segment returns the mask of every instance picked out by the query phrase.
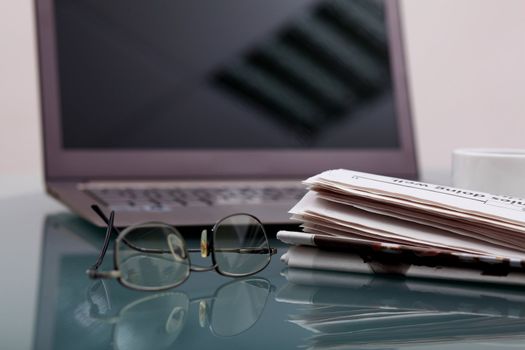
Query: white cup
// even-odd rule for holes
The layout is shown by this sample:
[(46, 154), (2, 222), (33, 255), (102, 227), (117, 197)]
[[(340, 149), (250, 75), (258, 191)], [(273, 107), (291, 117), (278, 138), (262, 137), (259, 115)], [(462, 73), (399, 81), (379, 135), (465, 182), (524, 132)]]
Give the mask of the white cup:
[(494, 194), (525, 198), (525, 149), (458, 149), (453, 152), (452, 174), (454, 187), (479, 191)]

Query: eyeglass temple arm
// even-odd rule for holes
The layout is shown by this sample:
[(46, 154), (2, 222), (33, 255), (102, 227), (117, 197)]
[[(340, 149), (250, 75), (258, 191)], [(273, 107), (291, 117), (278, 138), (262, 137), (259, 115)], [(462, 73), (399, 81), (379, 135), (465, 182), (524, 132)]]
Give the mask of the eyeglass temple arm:
[[(215, 251), (224, 252), (233, 252), (243, 254), (243, 253), (248, 254), (254, 253), (265, 254), (269, 253), (267, 248), (233, 248), (229, 249), (225, 248), (222, 248)], [(193, 265), (189, 267), (192, 272), (205, 272), (214, 270), (218, 266), (216, 264), (209, 266), (201, 266)], [(201, 252), (201, 249), (188, 249), (187, 252), (192, 253)], [(277, 248), (270, 248), (270, 254), (273, 255), (277, 253)]]
[[(95, 204), (94, 204), (90, 206), (92, 207), (91, 208), (107, 226), (110, 226), (110, 222), (110, 218), (107, 217), (99, 206)], [(120, 234), (120, 230), (116, 227), (113, 225), (111, 225), (112, 227), (112, 231), (114, 231), (117, 235)], [(114, 213), (113, 210), (110, 214), (110, 217), (112, 212), (113, 213)]]
[[(250, 254), (256, 253), (261, 254), (268, 254), (268, 249), (266, 248), (215, 248), (216, 253), (217, 252), (229, 252), (231, 253)], [(269, 248), (269, 252), (271, 255), (275, 255), (277, 253), (277, 249), (275, 248)], [(195, 248), (197, 249), (188, 249), (187, 251), (191, 253), (199, 252), (202, 250)]]
[(103, 245), (102, 249), (97, 260), (95, 264), (90, 267), (87, 271), (88, 275), (93, 278), (101, 277), (98, 272), (98, 268), (99, 268), (103, 261), (108, 248), (112, 232), (113, 232), (114, 212), (112, 211), (109, 218)]
[[(92, 210), (109, 226), (107, 227), (111, 226), (111, 231), (109, 232), (114, 232), (117, 237), (121, 232), (112, 222), (110, 226), (110, 221), (98, 205), (95, 204), (91, 206)], [(136, 246), (129, 242), (125, 239), (123, 239), (123, 242), (129, 247), (135, 250), (143, 252), (158, 253), (162, 253), (165, 251), (160, 251), (152, 249), (142, 248)], [(105, 236), (107, 237), (105, 238), (109, 240), (109, 236)], [(113, 211), (110, 213), (114, 213)]]

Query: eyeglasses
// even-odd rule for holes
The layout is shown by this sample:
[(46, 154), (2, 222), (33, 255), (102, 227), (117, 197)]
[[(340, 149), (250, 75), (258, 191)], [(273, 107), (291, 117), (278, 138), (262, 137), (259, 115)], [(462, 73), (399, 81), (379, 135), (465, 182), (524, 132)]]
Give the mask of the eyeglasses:
[[(159, 291), (175, 287), (186, 281), (191, 272), (201, 272), (214, 270), (223, 276), (242, 277), (254, 274), (264, 269), (269, 263), (272, 255), (276, 254), (276, 248), (270, 248), (266, 233), (262, 224), (257, 218), (248, 214), (233, 214), (218, 221), (213, 227), (208, 240), (208, 230), (203, 230), (201, 234), (200, 249), (188, 249), (182, 235), (172, 226), (158, 222), (151, 222), (130, 226), (121, 232), (113, 225), (115, 213), (111, 212), (108, 219), (97, 204), (91, 207), (108, 226), (101, 252), (95, 264), (85, 272), (93, 279), (117, 279), (120, 284), (132, 289), (146, 291)], [(114, 269), (110, 271), (98, 271), (104, 259), (113, 232), (118, 234), (114, 244)], [(211, 252), (212, 266), (192, 266), (189, 253), (200, 252), (202, 257), (208, 257)]]

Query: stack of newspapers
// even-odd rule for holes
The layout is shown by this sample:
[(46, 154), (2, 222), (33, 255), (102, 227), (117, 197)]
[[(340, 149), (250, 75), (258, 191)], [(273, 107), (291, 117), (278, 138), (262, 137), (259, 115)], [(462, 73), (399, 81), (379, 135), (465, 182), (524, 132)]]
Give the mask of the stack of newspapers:
[(293, 219), (301, 223), (302, 232), (280, 231), (277, 236), (281, 241), (293, 245), (281, 259), (291, 267), (354, 272), (398, 274), (408, 276), (497, 282), (513, 284), (525, 284), (525, 200), (444, 186), (340, 169), (327, 171), (306, 180), (309, 191), (290, 212)]

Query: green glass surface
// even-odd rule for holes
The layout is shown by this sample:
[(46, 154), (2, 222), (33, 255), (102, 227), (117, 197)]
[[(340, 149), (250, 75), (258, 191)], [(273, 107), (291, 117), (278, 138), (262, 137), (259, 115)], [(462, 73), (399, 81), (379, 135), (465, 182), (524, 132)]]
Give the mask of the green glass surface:
[[(183, 284), (176, 288), (161, 292), (143, 292), (131, 290), (114, 281), (93, 281), (87, 278), (84, 270), (95, 261), (102, 242), (104, 230), (92, 226), (72, 214), (63, 213), (39, 216), (34, 209), (34, 234), (41, 239), (25, 239), (28, 247), (39, 246), (38, 254), (28, 254), (22, 262), (18, 254), (4, 255), (3, 266), (18, 266), (19, 271), (28, 271), (28, 261), (36, 266), (35, 272), (16, 275), (21, 281), (35, 285), (33, 297), (28, 297), (27, 290), (20, 288), (14, 293), (16, 285), (4, 284), (2, 310), (18, 310), (2, 314), (2, 349), (182, 349), (437, 349), (487, 349), (522, 348), (525, 340), (525, 289), (496, 286), (386, 278), (369, 275), (358, 275), (289, 269), (278, 259), (287, 248), (271, 238), (270, 245), (279, 249), (266, 269), (255, 275), (240, 279), (225, 277), (213, 272), (195, 273)], [(200, 227), (191, 238), (187, 239), (189, 249), (198, 247)], [(192, 264), (205, 265), (210, 264), (210, 258), (205, 259), (191, 253)], [(113, 269), (113, 253), (110, 249), (102, 269)], [(14, 234), (23, 234), (23, 230), (17, 230), (16, 220), (10, 220), (8, 230)], [(26, 208), (36, 202), (21, 201), (19, 208)], [(23, 221), (25, 233), (30, 234), (28, 223)], [(186, 237), (191, 229), (181, 229), (182, 235)], [(22, 328), (24, 320), (34, 326)], [(34, 298), (34, 307), (25, 307)], [(278, 228), (268, 228), (269, 236)], [(6, 280), (15, 279), (12, 273)]]

